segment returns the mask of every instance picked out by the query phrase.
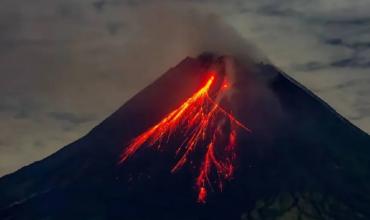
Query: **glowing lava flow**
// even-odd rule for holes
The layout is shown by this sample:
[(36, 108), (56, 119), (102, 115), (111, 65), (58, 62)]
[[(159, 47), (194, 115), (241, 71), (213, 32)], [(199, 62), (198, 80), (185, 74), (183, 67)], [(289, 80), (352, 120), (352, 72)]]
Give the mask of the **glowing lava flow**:
[[(123, 163), (143, 146), (154, 147), (161, 148), (164, 144), (169, 142), (171, 137), (180, 135), (182, 142), (176, 150), (176, 155), (179, 159), (170, 172), (176, 172), (187, 163), (195, 164), (192, 160), (192, 155), (195, 152), (202, 152), (203, 161), (199, 165), (199, 173), (196, 180), (196, 186), (198, 190), (198, 202), (205, 203), (208, 189), (213, 187), (215, 182), (222, 191), (224, 181), (228, 180), (232, 177), (234, 170), (234, 161), (236, 156), (235, 149), (237, 132), (235, 128), (239, 127), (249, 132), (250, 130), (221, 107), (217, 102), (213, 100), (209, 94), (211, 88), (215, 81), (215, 74), (212, 74), (204, 86), (189, 98), (179, 107), (170, 113), (158, 123), (134, 139), (121, 155), (119, 163)], [(225, 83), (217, 92), (215, 97), (219, 96), (228, 87)]]

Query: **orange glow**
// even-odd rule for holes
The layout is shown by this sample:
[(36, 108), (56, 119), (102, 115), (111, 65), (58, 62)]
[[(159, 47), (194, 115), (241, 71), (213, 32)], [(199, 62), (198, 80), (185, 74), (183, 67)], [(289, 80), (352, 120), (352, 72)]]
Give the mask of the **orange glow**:
[[(176, 149), (176, 158), (179, 158), (171, 170), (172, 174), (180, 169), (186, 164), (198, 164), (199, 173), (195, 184), (198, 190), (198, 202), (205, 203), (207, 195), (207, 190), (213, 189), (213, 184), (217, 184), (220, 191), (222, 191), (224, 182), (232, 177), (234, 170), (234, 163), (236, 156), (235, 150), (237, 131), (238, 127), (250, 133), (250, 130), (224, 109), (210, 96), (210, 90), (215, 81), (216, 76), (213, 72), (205, 84), (179, 107), (164, 117), (161, 121), (138, 136), (125, 148), (120, 158), (119, 163), (123, 163), (143, 146), (160, 148), (169, 143), (172, 136), (181, 137), (182, 143)], [(203, 160), (199, 163), (192, 161), (192, 155), (196, 152), (203, 152)], [(216, 92), (215, 97), (217, 97), (229, 86), (225, 81)]]
[(203, 187), (201, 187), (199, 191), (198, 200), (198, 202), (203, 203), (207, 202), (206, 201), (207, 194), (207, 190)]

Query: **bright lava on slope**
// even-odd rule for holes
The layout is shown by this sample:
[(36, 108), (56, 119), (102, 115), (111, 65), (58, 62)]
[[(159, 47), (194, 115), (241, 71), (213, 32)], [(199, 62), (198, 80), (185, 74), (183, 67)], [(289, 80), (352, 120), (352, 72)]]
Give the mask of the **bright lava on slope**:
[[(224, 181), (228, 180), (232, 177), (234, 170), (234, 161), (236, 157), (235, 148), (236, 142), (237, 126), (249, 132), (251, 131), (221, 107), (210, 95), (210, 91), (215, 82), (216, 74), (212, 73), (203, 87), (202, 87), (182, 104), (182, 105), (170, 113), (158, 123), (134, 139), (121, 155), (119, 163), (123, 163), (143, 146), (161, 148), (170, 141), (171, 137), (180, 135), (182, 142), (176, 150), (176, 155), (179, 159), (171, 170), (172, 174), (177, 171), (187, 163), (193, 164), (191, 157), (195, 151), (199, 151), (203, 153), (203, 160), (199, 166), (199, 173), (196, 179), (196, 186), (198, 190), (198, 202), (205, 203), (208, 189), (213, 187), (213, 183), (217, 184), (220, 190), (222, 190)], [(218, 97), (229, 87), (225, 81), (222, 86), (215, 93), (214, 97)]]

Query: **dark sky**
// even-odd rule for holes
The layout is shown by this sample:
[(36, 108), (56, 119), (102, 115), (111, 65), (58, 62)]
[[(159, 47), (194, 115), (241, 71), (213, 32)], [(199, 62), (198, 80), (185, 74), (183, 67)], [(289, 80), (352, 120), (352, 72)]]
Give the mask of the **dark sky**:
[[(216, 48), (220, 51), (229, 52), (239, 46), (243, 37), (260, 49), (266, 58), (313, 91), (363, 130), (370, 132), (370, 0), (328, 0), (296, 1), (292, 0), (204, 1), (171, 1), (171, 5), (157, 1), (111, 0), (32, 0), (3, 0), (0, 9), (0, 120), (0, 175), (13, 171), (33, 161), (41, 159), (86, 133), (143, 87), (188, 55), (195, 55), (205, 49)], [(218, 42), (227, 42), (224, 46)]]

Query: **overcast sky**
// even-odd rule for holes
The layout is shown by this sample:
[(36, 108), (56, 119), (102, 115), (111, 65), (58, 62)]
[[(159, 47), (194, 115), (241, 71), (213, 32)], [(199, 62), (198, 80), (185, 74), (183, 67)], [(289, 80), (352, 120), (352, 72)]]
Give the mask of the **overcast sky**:
[[(191, 22), (163, 15), (161, 10), (150, 16), (152, 10), (142, 9), (156, 1), (114, 0), (86, 0), (82, 1), (70, 0), (2, 0), (0, 13), (0, 176), (48, 155), (82, 136), (115, 110), (138, 91), (187, 55), (187, 44), (183, 43), (190, 37), (182, 23), (188, 26)], [(370, 133), (370, 0), (293, 0), (189, 1), (184, 1), (176, 7), (180, 12), (186, 4), (203, 14), (213, 13), (240, 32), (241, 36), (253, 43), (267, 56), (270, 61), (312, 90), (357, 126)]]

